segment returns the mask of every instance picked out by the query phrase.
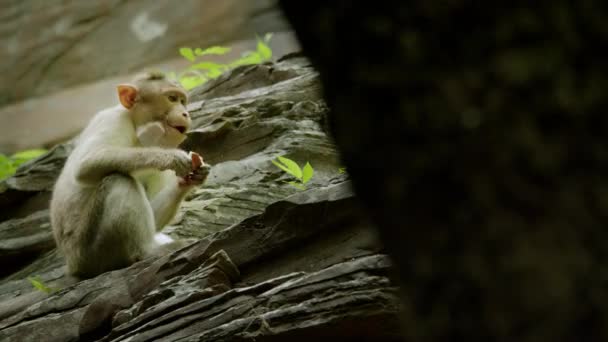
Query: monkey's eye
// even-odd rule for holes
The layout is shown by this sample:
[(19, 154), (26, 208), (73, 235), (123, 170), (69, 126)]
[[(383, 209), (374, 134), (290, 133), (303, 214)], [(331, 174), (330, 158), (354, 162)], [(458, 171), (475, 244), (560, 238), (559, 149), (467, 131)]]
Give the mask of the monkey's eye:
[(169, 95), (168, 98), (170, 102), (176, 102), (178, 101), (178, 97), (175, 95)]

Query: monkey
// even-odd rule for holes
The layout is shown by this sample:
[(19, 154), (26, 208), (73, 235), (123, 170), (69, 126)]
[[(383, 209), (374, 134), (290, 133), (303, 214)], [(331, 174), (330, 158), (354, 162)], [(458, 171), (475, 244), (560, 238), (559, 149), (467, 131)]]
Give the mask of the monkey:
[(199, 155), (181, 150), (177, 146), (185, 140), (191, 121), (190, 115), (186, 109), (188, 98), (184, 89), (157, 72), (148, 72), (134, 78), (131, 83), (117, 85), (118, 105), (98, 112), (75, 140), (75, 147), (67, 159), (53, 189), (50, 204), (51, 227), (58, 249), (65, 258), (69, 275), (81, 278), (90, 278), (105, 272), (125, 267), (150, 256), (166, 252), (168, 247), (181, 247), (180, 240), (175, 241), (160, 231), (173, 219), (182, 201), (194, 187), (204, 183), (210, 168)]

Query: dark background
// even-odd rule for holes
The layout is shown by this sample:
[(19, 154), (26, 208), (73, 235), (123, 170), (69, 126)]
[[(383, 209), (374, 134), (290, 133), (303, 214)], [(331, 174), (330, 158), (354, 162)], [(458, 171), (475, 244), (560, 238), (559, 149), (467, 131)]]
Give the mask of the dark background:
[(608, 86), (605, 55), (608, 30), (606, 5), (598, 1), (508, 2), (430, 1), (368, 2), (336, 1), (281, 1), (306, 53), (320, 72), (330, 111), (330, 127), (357, 190), (376, 220), (383, 239), (399, 268), (404, 304), (403, 329), (412, 340), (465, 340), (534, 341), (607, 340), (607, 218), (608, 200), (605, 90)]

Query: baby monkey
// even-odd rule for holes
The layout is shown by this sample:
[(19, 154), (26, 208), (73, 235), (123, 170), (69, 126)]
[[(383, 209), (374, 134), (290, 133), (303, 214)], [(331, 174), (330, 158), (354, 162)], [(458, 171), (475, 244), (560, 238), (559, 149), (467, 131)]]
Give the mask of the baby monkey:
[(186, 245), (181, 241), (174, 241), (168, 236), (158, 232), (173, 219), (183, 199), (192, 188), (204, 182), (210, 169), (197, 154), (184, 152), (176, 147), (187, 138), (185, 134), (191, 125), (191, 119), (186, 109), (187, 95), (183, 88), (169, 81), (161, 73), (147, 73), (136, 78), (129, 84), (122, 84), (117, 87), (120, 105), (98, 112), (76, 140), (75, 148), (67, 160), (54, 188), (50, 206), (51, 221), (55, 240), (60, 251), (66, 258), (69, 273), (82, 278), (92, 277), (107, 271), (124, 267), (150, 256)]

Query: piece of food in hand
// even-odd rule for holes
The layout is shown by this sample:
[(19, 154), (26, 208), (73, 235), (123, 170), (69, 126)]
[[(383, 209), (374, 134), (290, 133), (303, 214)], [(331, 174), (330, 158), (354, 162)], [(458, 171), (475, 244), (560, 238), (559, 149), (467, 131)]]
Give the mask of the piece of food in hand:
[(189, 153), (191, 157), (192, 163), (192, 169), (195, 170), (201, 167), (204, 163), (202, 158), (198, 153), (191, 151)]
[(188, 186), (199, 185), (203, 183), (206, 179), (210, 171), (211, 166), (204, 164), (198, 168), (199, 169), (194, 170), (187, 175), (179, 179), (179, 186)]
[(189, 154), (191, 159), (192, 167), (192, 171), (187, 175), (181, 178), (179, 182), (180, 186), (189, 186), (201, 184), (204, 182), (208, 174), (209, 174), (210, 166), (205, 164), (202, 157), (196, 152), (190, 151)]

